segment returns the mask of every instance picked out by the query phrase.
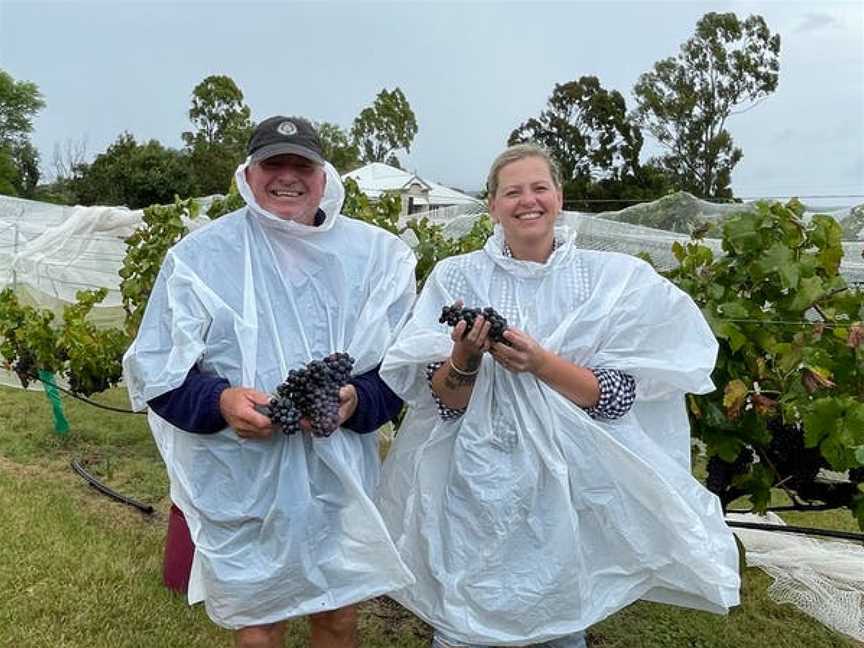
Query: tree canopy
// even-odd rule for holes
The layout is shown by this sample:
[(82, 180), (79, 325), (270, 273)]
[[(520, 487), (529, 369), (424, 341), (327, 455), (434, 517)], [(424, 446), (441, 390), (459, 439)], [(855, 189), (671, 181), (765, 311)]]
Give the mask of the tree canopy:
[(176, 195), (185, 196), (192, 195), (192, 180), (187, 156), (179, 151), (165, 147), (154, 139), (139, 145), (132, 134), (125, 132), (89, 165), (81, 165), (75, 169), (75, 177), (69, 180), (69, 185), (78, 202), (85, 205), (125, 205), (133, 210), (156, 204), (172, 203)]
[(17, 195), (17, 191), (14, 182), (18, 175), (12, 155), (7, 147), (0, 146), (0, 195)]
[(742, 157), (742, 150), (734, 146), (731, 135), (726, 128), (727, 119), (734, 114), (749, 109), (776, 89), (779, 76), (780, 35), (771, 33), (762, 17), (753, 15), (742, 21), (733, 13), (711, 13), (705, 15), (697, 22), (695, 35), (684, 43), (679, 54), (656, 63), (651, 71), (641, 75), (634, 89), (637, 104), (636, 117), (640, 125), (654, 136), (667, 151), (658, 162), (674, 176), (677, 187), (702, 197), (731, 197), (731, 172)]
[(24, 81), (16, 81), (6, 72), (0, 69), (0, 159), (0, 194), (20, 195), (26, 197), (31, 197), (39, 179), (39, 155), (29, 138), (33, 125), (34, 115), (46, 105), (35, 83)]
[(619, 92), (605, 90), (595, 76), (583, 76), (577, 80), (555, 85), (546, 107), (538, 117), (527, 120), (510, 134), (508, 144), (532, 141), (543, 145), (557, 161), (565, 182), (581, 179), (619, 177), (639, 167), (639, 154), (643, 143), (641, 131), (628, 120), (625, 100)]
[(6, 72), (0, 69), (0, 143), (9, 144), (27, 139), (33, 127), (32, 122), (34, 115), (46, 105), (35, 83), (22, 81), (16, 81)]
[(328, 161), (341, 173), (346, 173), (355, 169), (361, 165), (359, 149), (346, 132), (338, 125), (328, 122), (317, 123), (317, 131), (322, 144), (324, 158)]
[(385, 88), (379, 93), (371, 106), (363, 109), (354, 121), (351, 132), (352, 139), (359, 150), (362, 163), (383, 162), (399, 167), (399, 161), (395, 154), (400, 149), (408, 152), (418, 129), (415, 115), (402, 91), (397, 87), (391, 92)]
[(629, 200), (653, 199), (667, 192), (670, 184), (665, 174), (654, 166), (641, 164), (639, 159), (643, 141), (640, 128), (629, 118), (625, 98), (617, 91), (604, 89), (597, 77), (583, 76), (577, 80), (555, 85), (546, 107), (537, 117), (529, 119), (511, 132), (507, 144), (532, 142), (542, 145), (556, 161), (561, 171), (564, 194), (569, 207), (585, 211), (596, 211), (623, 208)]
[(182, 138), (188, 150), (195, 194), (202, 195), (227, 192), (235, 169), (246, 156), (246, 146), (253, 130), (250, 108), (244, 103), (243, 93), (230, 77), (222, 75), (210, 75), (203, 80), (194, 88), (188, 116), (195, 130), (182, 133)]

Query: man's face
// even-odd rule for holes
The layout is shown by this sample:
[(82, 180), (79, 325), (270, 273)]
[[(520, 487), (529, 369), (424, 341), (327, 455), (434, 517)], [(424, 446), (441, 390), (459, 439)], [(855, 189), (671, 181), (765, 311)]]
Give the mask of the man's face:
[(303, 157), (292, 154), (281, 154), (264, 159), (249, 166), (246, 170), (246, 179), (259, 206), (277, 216), (312, 226), (324, 192), (325, 184), (325, 173), (322, 167)]

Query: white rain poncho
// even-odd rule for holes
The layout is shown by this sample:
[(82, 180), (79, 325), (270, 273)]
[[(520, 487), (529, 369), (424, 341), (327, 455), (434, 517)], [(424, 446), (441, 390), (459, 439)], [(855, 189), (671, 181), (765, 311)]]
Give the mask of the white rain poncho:
[[(738, 556), (733, 536), (724, 523), (719, 501), (691, 476), (684, 461), (673, 459), (689, 441), (683, 394), (709, 392), (717, 345), (693, 300), (636, 258), (620, 254), (579, 250), (568, 240), (543, 265), (504, 257), (500, 226), (481, 251), (441, 261), (428, 279), (409, 321), (386, 356), (380, 375), (411, 406), (385, 462), (377, 502), (402, 557), (417, 579), (414, 585), (389, 595), (445, 633), (463, 642), (512, 646), (551, 640), (584, 629), (640, 598), (720, 612), (739, 603)], [(622, 369), (637, 380), (637, 404), (624, 418), (593, 421), (584, 410), (529, 374), (508, 372), (485, 353), (466, 414), (452, 422), (440, 419), (424, 373), (428, 362), (444, 360), (451, 351), (450, 328), (438, 322), (442, 306), (461, 298), (467, 306), (492, 307), (547, 348), (579, 366)]]
[[(141, 410), (149, 400), (182, 384), (192, 365), (227, 379), (232, 386), (245, 386), (272, 393), (290, 370), (335, 351), (348, 351), (355, 359), (355, 374), (373, 369), (407, 316), (415, 296), (414, 257), (409, 247), (383, 230), (338, 214), (345, 194), (337, 172), (328, 164), (326, 190), (321, 206), (327, 217), (320, 227), (307, 226), (269, 215), (256, 204), (240, 167), (235, 178), (248, 206), (188, 235), (166, 255), (137, 338), (123, 359), (132, 405)], [(172, 500), (184, 511), (196, 549), (193, 581), (198, 574), (209, 616), (222, 627), (237, 628), (338, 608), (404, 586), (413, 580), (398, 555), (371, 498), (381, 474), (376, 435), (341, 429), (328, 438), (276, 433), (270, 440), (243, 440), (230, 427), (214, 435), (191, 434), (174, 427), (151, 411), (148, 419), (169, 474)]]

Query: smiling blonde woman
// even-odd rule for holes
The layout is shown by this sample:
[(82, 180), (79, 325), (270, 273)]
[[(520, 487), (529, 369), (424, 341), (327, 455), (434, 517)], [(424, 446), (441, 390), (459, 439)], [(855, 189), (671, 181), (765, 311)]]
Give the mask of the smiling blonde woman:
[[(493, 163), (488, 180), (489, 208), (496, 229), (482, 250), (442, 261), (432, 272), (408, 322), (384, 358), (381, 376), (411, 406), (385, 464), (377, 501), (398, 551), (418, 581), (392, 596), (435, 628), (434, 647), (515, 646), (584, 647), (585, 629), (639, 598), (723, 613), (739, 602), (738, 558), (734, 540), (724, 522), (718, 500), (689, 474), (689, 426), (684, 405), (685, 393), (709, 393), (717, 348), (713, 335), (692, 300), (638, 259), (620, 254), (580, 250), (565, 230), (555, 226), (563, 202), (560, 178), (549, 155), (532, 144), (508, 148)], [(475, 307), (493, 306), (510, 323), (503, 342), (491, 342), (489, 324), (479, 317), (469, 331), (463, 321), (451, 331), (438, 321), (443, 306), (460, 302)]]

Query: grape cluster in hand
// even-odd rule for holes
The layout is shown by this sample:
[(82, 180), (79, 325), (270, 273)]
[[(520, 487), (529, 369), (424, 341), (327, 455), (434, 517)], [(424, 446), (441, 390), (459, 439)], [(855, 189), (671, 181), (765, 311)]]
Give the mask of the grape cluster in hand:
[(502, 336), (508, 327), (507, 320), (491, 307), (479, 308), (468, 308), (455, 306), (443, 306), (439, 322), (455, 327), (460, 321), (466, 321), (465, 335), (471, 330), (478, 316), (482, 315), (486, 321), (490, 322), (489, 338), (494, 342), (508, 344), (507, 340)]
[(346, 353), (336, 352), (320, 360), (313, 360), (300, 369), (290, 371), (284, 382), (277, 387), (276, 396), (269, 403), (270, 418), (287, 436), (300, 431), (300, 418), (308, 419), (313, 434), (322, 437), (330, 436), (339, 426), (339, 390), (350, 378), (354, 360)]

